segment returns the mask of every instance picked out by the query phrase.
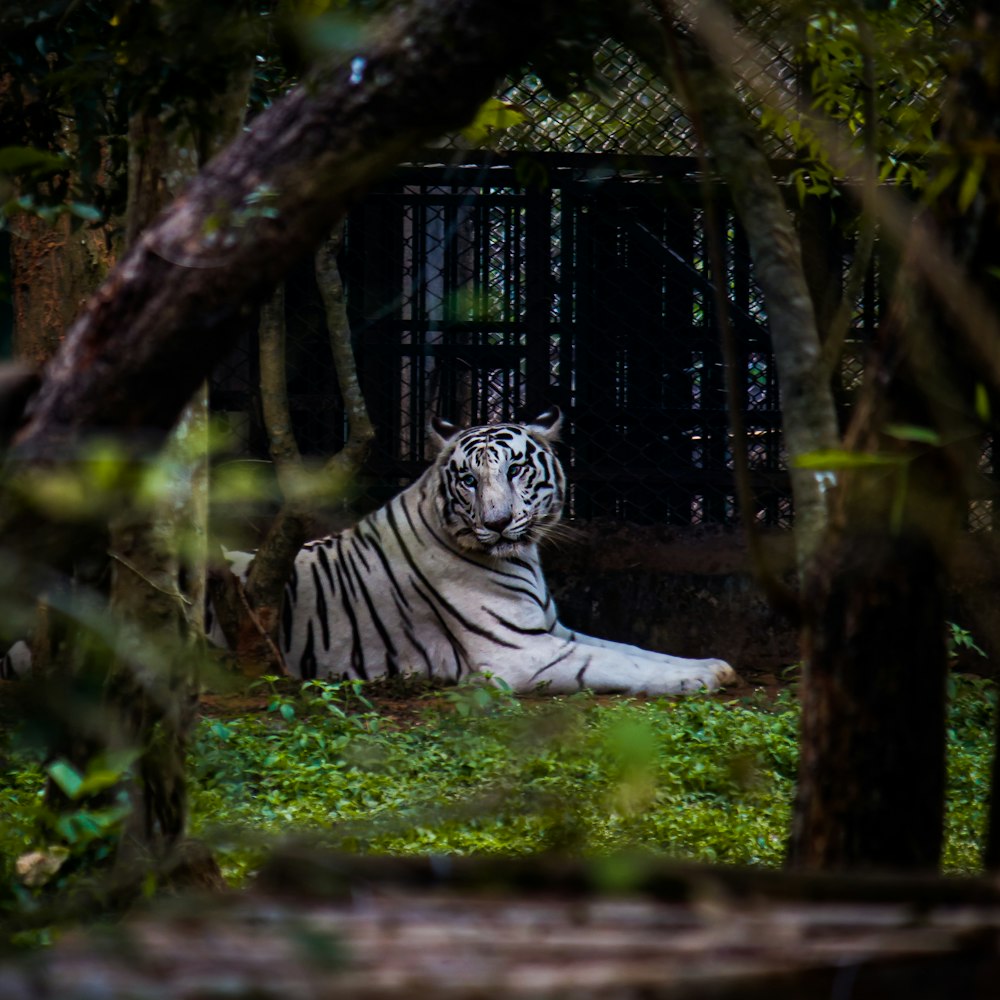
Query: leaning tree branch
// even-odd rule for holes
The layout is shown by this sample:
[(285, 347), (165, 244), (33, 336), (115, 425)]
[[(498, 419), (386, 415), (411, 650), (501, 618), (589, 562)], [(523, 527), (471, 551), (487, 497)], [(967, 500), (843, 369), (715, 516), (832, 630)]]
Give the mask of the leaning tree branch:
[[(146, 447), (158, 448), (198, 383), (225, 354), (292, 262), (316, 246), (364, 189), (414, 147), (470, 120), (499, 78), (549, 50), (570, 23), (582, 20), (573, 0), (513, 0), (503, 5), (484, 0), (415, 0), (374, 22), (366, 40), (346, 56), (316, 69), (297, 89), (263, 113), (203, 170), (171, 207), (143, 233), (68, 331), (63, 347), (49, 365), (29, 420), (16, 439), (6, 467), (8, 485), (28, 467), (71, 460), (88, 432), (144, 433)], [(51, 521), (31, 506), (27, 491), (8, 490), (0, 514), (0, 531), (33, 557), (73, 551), (78, 530)]]

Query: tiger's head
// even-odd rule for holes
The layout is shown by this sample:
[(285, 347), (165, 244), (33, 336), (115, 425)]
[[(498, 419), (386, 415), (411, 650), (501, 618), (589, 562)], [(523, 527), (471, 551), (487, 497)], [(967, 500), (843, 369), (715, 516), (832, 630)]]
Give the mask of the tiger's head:
[(444, 524), (460, 548), (499, 557), (515, 556), (522, 547), (539, 541), (559, 522), (565, 497), (565, 473), (551, 446), (557, 440), (562, 417), (558, 409), (553, 407), (528, 424), (496, 424), (463, 429), (437, 417), (431, 419), (430, 432), (439, 450), (435, 463), (439, 501)]

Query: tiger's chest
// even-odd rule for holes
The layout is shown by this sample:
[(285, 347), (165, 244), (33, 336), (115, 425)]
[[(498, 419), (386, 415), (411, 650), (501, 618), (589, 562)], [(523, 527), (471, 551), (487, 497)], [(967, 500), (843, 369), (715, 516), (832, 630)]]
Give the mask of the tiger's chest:
[(303, 677), (349, 674), (363, 678), (413, 672), (455, 680), (471, 670), (483, 649), (515, 653), (534, 636), (548, 631), (555, 621), (555, 610), (549, 597), (536, 552), (530, 549), (518, 560), (476, 560), (443, 544), (433, 531), (419, 532), (401, 517), (380, 512), (348, 533), (307, 545), (299, 554), (286, 595), (282, 645), (289, 671)]

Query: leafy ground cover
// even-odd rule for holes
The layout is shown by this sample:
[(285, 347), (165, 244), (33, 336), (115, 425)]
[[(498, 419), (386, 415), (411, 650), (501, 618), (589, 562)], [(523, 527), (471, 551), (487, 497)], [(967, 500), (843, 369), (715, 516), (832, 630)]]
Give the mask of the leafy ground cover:
[[(518, 855), (552, 848), (594, 854), (640, 849), (692, 860), (778, 865), (782, 859), (789, 821), (797, 762), (797, 708), (794, 690), (742, 698), (631, 699), (590, 697), (515, 699), (499, 689), (479, 687), (439, 691), (410, 702), (404, 721), (374, 711), (342, 685), (316, 685), (296, 695), (274, 693), (264, 713), (212, 720), (202, 725), (193, 751), (195, 827), (216, 844), (233, 878), (254, 865), (256, 851), (244, 834), (253, 830), (260, 843), (289, 831), (314, 837), (340, 850), (391, 853), (495, 852)], [(949, 790), (945, 869), (956, 872), (978, 871), (981, 832), (985, 823), (996, 691), (987, 681), (962, 677), (953, 682), (949, 732)]]
[[(192, 832), (210, 841), (228, 877), (237, 883), (254, 868), (275, 836), (299, 835), (341, 850), (386, 853), (529, 853), (550, 849), (596, 854), (639, 850), (695, 860), (774, 865), (781, 863), (790, 815), (797, 759), (797, 709), (793, 690), (742, 698), (631, 699), (590, 697), (517, 699), (494, 687), (474, 686), (410, 696), (401, 712), (399, 700), (374, 708), (363, 690), (350, 683), (312, 683), (303, 688), (271, 684), (255, 711), (209, 716), (199, 724), (191, 751)], [(950, 713), (948, 829), (944, 868), (955, 873), (979, 870), (979, 840), (985, 822), (995, 690), (987, 681), (961, 677), (954, 682)], [(28, 752), (6, 749), (6, 773), (0, 777), (0, 846), (8, 876), (14, 859), (33, 847), (44, 773)], [(75, 836), (101, 837), (100, 816), (90, 826), (84, 799)], [(100, 784), (103, 771), (83, 779)]]

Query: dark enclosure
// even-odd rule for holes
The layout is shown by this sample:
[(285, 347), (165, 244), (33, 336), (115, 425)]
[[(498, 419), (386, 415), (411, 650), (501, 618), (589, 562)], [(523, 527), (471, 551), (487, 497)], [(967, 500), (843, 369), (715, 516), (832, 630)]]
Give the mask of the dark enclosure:
[[(711, 191), (725, 254), (730, 316), (738, 342), (738, 379), (745, 417), (758, 520), (771, 526), (790, 523), (791, 503), (782, 447), (778, 390), (764, 303), (755, 285), (743, 229), (727, 206), (724, 191), (697, 179), (697, 161), (679, 157), (615, 159), (582, 154), (495, 154), (472, 161), (402, 166), (369, 193), (350, 215), (341, 262), (362, 382), (379, 437), (371, 468), (379, 501), (413, 479), (427, 462), (425, 423), (432, 412), (465, 424), (528, 417), (555, 402), (566, 412), (563, 455), (571, 479), (572, 516), (674, 524), (728, 524), (737, 521), (721, 352), (706, 242), (704, 196)], [(340, 446), (344, 429), (317, 291), (307, 262), (290, 280), (288, 296), (290, 396), (295, 427), (304, 452), (329, 455)], [(252, 344), (215, 375), (214, 407), (250, 414), (245, 441), (252, 453), (267, 454), (253, 399), (256, 376)], [(846, 394), (860, 371), (859, 346), (877, 318), (876, 283), (871, 281), (859, 305), (841, 376)], [(825, 274), (838, 276), (847, 244), (828, 224), (820, 237)]]

